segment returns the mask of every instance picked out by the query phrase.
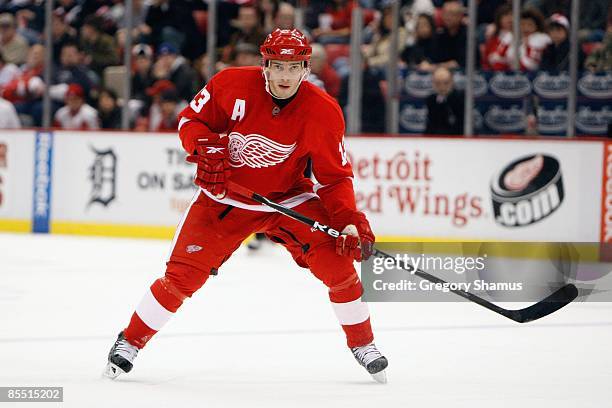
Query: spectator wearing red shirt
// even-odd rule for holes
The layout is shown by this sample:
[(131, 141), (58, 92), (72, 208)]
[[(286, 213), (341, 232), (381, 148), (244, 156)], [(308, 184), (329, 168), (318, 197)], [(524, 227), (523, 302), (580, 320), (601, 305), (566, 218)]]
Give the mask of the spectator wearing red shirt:
[[(348, 43), (350, 38), (352, 14), (353, 9), (357, 6), (355, 0), (333, 0), (332, 4), (326, 8), (326, 12), (319, 15), (319, 26), (311, 32), (316, 41), (322, 44), (339, 43)], [(370, 10), (364, 10), (364, 24), (369, 24), (373, 19), (373, 12)]]
[(512, 66), (512, 62), (509, 56), (509, 51), (513, 43), (513, 37), (512, 28), (513, 22), (512, 9), (510, 5), (504, 4), (496, 10), (494, 23), (487, 28), (486, 41), (481, 50), (481, 62), (482, 68), (486, 70), (503, 71), (510, 70)]
[[(44, 58), (44, 47), (38, 43), (29, 48), (26, 62), (21, 68), (20, 73), (3, 87), (1, 89), (0, 93), (3, 98), (14, 104), (15, 108), (19, 114), (26, 115), (30, 117), (32, 121), (31, 125), (38, 126), (42, 126), (42, 96), (44, 92), (45, 85), (42, 79)], [(24, 121), (24, 125), (29, 125), (30, 123)]]
[(339, 95), (341, 83), (340, 78), (334, 69), (329, 64), (327, 61), (327, 55), (323, 45), (316, 43), (312, 43), (312, 52), (310, 65), (311, 73), (316, 75), (318, 79), (322, 81), (326, 91), (333, 97), (337, 99)]

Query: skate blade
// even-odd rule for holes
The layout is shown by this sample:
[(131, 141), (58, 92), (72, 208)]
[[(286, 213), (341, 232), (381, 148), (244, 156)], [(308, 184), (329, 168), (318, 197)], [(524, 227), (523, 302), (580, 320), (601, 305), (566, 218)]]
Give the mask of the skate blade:
[(374, 374), (371, 374), (372, 378), (377, 382), (382, 384), (386, 384), (387, 383), (387, 379), (386, 370), (383, 370), (379, 372)]
[(106, 378), (113, 380), (117, 378), (120, 375), (125, 373), (123, 370), (116, 365), (110, 362), (108, 362), (106, 367), (102, 375)]

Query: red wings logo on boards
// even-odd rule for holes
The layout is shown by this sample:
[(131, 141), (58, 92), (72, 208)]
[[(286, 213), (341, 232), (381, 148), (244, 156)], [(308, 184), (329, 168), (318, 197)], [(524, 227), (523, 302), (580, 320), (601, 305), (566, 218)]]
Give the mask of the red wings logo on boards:
[(608, 243), (612, 242), (612, 143), (606, 142), (604, 145), (603, 176), (601, 210), (601, 217), (600, 242), (604, 243)]
[[(0, 169), (6, 169), (7, 167), (7, 153), (8, 149), (7, 144), (3, 143), (0, 143)], [(0, 170), (0, 206), (2, 206), (3, 200), (3, 180), (2, 173)]]
[(245, 165), (252, 168), (263, 168), (276, 165), (286, 160), (296, 148), (296, 143), (289, 145), (282, 144), (274, 141), (261, 135), (253, 134), (243, 135), (237, 132), (232, 132), (228, 135), (229, 139), (228, 145), (231, 167), (241, 167)]

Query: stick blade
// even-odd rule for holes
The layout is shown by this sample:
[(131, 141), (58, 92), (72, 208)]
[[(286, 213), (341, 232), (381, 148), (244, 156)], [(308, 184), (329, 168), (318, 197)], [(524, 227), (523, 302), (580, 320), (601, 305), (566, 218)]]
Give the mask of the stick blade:
[(506, 316), (507, 317), (519, 323), (524, 323), (536, 320), (551, 314), (572, 302), (578, 295), (578, 290), (576, 286), (572, 284), (567, 284), (556, 291), (546, 298), (535, 304), (523, 309), (515, 310), (509, 310)]

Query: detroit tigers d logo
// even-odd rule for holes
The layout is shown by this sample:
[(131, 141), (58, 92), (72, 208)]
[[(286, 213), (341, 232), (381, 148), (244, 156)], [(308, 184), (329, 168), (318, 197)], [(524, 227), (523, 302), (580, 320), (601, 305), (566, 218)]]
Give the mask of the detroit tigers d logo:
[(228, 135), (229, 139), (228, 146), (231, 167), (241, 167), (245, 165), (252, 168), (263, 168), (276, 165), (285, 161), (296, 148), (296, 143), (287, 145), (276, 142), (261, 135), (253, 134), (243, 135), (237, 132), (232, 132)]

